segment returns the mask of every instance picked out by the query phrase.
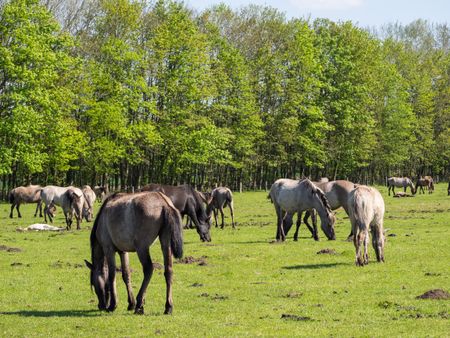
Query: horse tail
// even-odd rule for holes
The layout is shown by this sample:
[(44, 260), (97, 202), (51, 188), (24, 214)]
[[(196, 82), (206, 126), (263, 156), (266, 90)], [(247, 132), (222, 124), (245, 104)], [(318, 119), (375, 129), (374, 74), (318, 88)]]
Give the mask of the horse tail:
[(169, 226), (170, 234), (170, 244), (173, 256), (176, 258), (182, 258), (183, 254), (183, 245), (182, 224), (181, 217), (178, 211), (169, 205), (164, 209), (164, 222)]
[(10, 205), (11, 204), (13, 204), (15, 199), (14, 189), (12, 189), (9, 193), (8, 197)]

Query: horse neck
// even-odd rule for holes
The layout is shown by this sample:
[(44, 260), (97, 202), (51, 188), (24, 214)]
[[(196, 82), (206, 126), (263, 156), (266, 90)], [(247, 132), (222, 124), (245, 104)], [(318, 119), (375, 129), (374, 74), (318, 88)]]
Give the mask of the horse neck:
[(321, 221), (326, 219), (327, 218), (328, 218), (330, 212), (323, 203), (319, 195), (315, 193), (314, 197), (313, 206), (316, 210), (318, 213), (321, 220)]
[(99, 243), (97, 239), (96, 239), (91, 243), (92, 257), (92, 263), (95, 269), (99, 271), (101, 271), (104, 269), (105, 257), (101, 244)]

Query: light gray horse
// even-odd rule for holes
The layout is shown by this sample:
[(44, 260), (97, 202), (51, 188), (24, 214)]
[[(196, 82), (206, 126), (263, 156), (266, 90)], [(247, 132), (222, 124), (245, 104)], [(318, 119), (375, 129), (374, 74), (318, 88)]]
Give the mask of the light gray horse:
[(54, 186), (50, 185), (43, 188), (41, 194), (42, 201), (45, 205), (44, 212), (44, 218), (46, 223), (48, 215), (50, 222), (53, 222), (53, 216), (49, 210), (56, 205), (61, 206), (65, 216), (67, 229), (71, 229), (72, 219), (74, 215), (77, 222), (77, 229), (80, 229), (80, 224), (82, 220), (84, 201), (84, 197), (81, 189), (72, 186), (64, 187)]
[(269, 197), (274, 204), (277, 215), (277, 232), (276, 239), (284, 241), (286, 237), (283, 226), (283, 220), (287, 214), (299, 213), (311, 209), (316, 209), (321, 220), (321, 227), (328, 239), (335, 239), (334, 226), (335, 218), (328, 201), (323, 191), (317, 187), (308, 179), (301, 180), (279, 179), (273, 183), (269, 193)]
[(217, 214), (217, 209), (220, 212), (222, 221), (221, 226), (222, 230), (224, 227), (224, 213), (223, 211), (224, 207), (228, 206), (230, 210), (232, 225), (233, 229), (235, 229), (234, 214), (233, 197), (232, 193), (230, 189), (225, 187), (220, 187), (213, 189), (207, 201), (207, 205), (206, 212), (209, 218), (212, 212), (214, 213), (215, 223), (216, 227), (218, 227)]
[[(384, 237), (383, 222), (385, 207), (384, 201), (379, 191), (372, 187), (359, 185), (350, 193), (348, 203), (349, 205), (350, 219), (354, 236), (354, 243), (356, 251), (356, 257), (355, 261), (356, 265), (361, 266), (368, 264), (369, 231), (371, 231), (372, 237), (372, 244), (375, 251), (378, 262), (384, 262), (384, 245), (385, 241)], [(364, 246), (364, 253), (362, 253), (362, 246)]]
[[(84, 261), (90, 270), (90, 284), (94, 287), (98, 300), (98, 306), (100, 310), (114, 311), (117, 305), (117, 297), (115, 277), (116, 271), (115, 253), (118, 252), (121, 258), (122, 276), (127, 288), (128, 298), (128, 310), (135, 310), (135, 314), (143, 314), (146, 290), (153, 273), (153, 264), (148, 250), (157, 237), (160, 243), (164, 261), (164, 274), (166, 282), (166, 293), (165, 314), (172, 314), (173, 306), (172, 292), (173, 260), (172, 256), (181, 259), (183, 252), (183, 242), (181, 224), (181, 215), (168, 197), (159, 192), (141, 192), (134, 194), (117, 193), (107, 197), (100, 209), (94, 223), (90, 237), (92, 263)], [(144, 277), (136, 299), (133, 296), (129, 263), (128, 252), (136, 252), (143, 268)]]
[[(312, 182), (324, 192), (332, 210), (335, 210), (341, 207), (345, 210), (346, 214), (349, 215), (348, 202), (349, 193), (354, 189), (355, 183), (345, 180), (335, 180), (337, 181), (321, 182)], [(307, 210), (303, 221), (311, 232), (315, 240), (318, 240), (316, 220), (315, 214), (313, 210)], [(292, 215), (288, 215), (284, 224), (285, 234), (287, 234), (292, 225)], [(301, 222), (301, 214), (299, 214), (297, 219), (296, 230), (294, 236), (294, 241), (298, 241), (298, 235)], [(312, 219), (312, 227), (309, 225), (308, 220), (310, 216)], [(350, 232), (349, 238), (352, 237), (352, 232)]]
[(82, 191), (84, 196), (85, 203), (83, 207), (83, 216), (86, 220), (87, 222), (91, 222), (93, 218), (94, 214), (93, 209), (96, 199), (96, 195), (95, 193), (89, 185), (85, 185), (82, 187)]
[(412, 180), (407, 177), (391, 177), (387, 179), (388, 193), (389, 197), (390, 195), (391, 189), (394, 195), (395, 194), (394, 187), (403, 187), (405, 193), (407, 187), (410, 187), (412, 195), (413, 194), (417, 193), (416, 192), (414, 185), (412, 181)]
[(13, 219), (13, 211), (15, 207), (19, 218), (23, 217), (22, 216), (19, 209), (21, 203), (37, 203), (35, 212), (34, 217), (36, 217), (38, 209), (40, 213), (39, 216), (42, 217), (42, 210), (41, 193), (42, 187), (39, 185), (30, 185), (28, 186), (23, 186), (17, 187), (11, 190), (9, 194), (9, 201), (11, 204), (11, 209), (9, 217)]

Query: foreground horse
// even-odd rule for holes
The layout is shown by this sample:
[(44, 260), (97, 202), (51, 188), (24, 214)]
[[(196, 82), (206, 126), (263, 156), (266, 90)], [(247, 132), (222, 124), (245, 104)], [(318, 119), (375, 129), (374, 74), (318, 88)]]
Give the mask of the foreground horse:
[[(98, 300), (98, 306), (100, 310), (114, 311), (117, 305), (117, 299), (115, 277), (116, 272), (115, 253), (118, 252), (121, 258), (122, 276), (127, 288), (128, 296), (128, 310), (135, 310), (135, 314), (143, 314), (146, 290), (153, 273), (153, 264), (148, 249), (158, 236), (164, 260), (166, 287), (166, 295), (165, 314), (171, 314), (173, 309), (172, 288), (173, 264), (172, 255), (176, 258), (181, 258), (183, 253), (183, 246), (181, 216), (170, 200), (160, 192), (143, 192), (134, 194), (116, 193), (107, 198), (100, 209), (94, 223), (90, 238), (92, 263), (85, 261), (90, 271), (90, 281), (95, 290)], [(135, 301), (132, 291), (128, 252), (136, 252), (143, 268), (144, 278)]]
[[(384, 241), (383, 220), (385, 209), (384, 201), (379, 191), (371, 187), (360, 185), (355, 188), (350, 194), (348, 203), (349, 205), (350, 219), (354, 236), (354, 243), (356, 251), (356, 265), (361, 266), (368, 264), (369, 229), (372, 234), (372, 244), (375, 251), (378, 262), (384, 262)], [(364, 246), (364, 253), (362, 253), (362, 246)]]
[(84, 196), (85, 203), (83, 207), (83, 216), (86, 220), (87, 222), (91, 222), (93, 218), (94, 213), (93, 212), (93, 207), (96, 200), (96, 195), (95, 193), (89, 185), (85, 185), (82, 187), (82, 191)]
[(77, 229), (80, 229), (80, 224), (82, 221), (83, 210), (85, 202), (83, 193), (80, 189), (72, 186), (66, 187), (53, 186), (51, 185), (43, 188), (41, 194), (42, 201), (45, 205), (44, 212), (44, 218), (46, 223), (48, 215), (50, 222), (53, 222), (53, 215), (50, 209), (56, 205), (57, 205), (62, 207), (65, 217), (67, 230), (71, 229), (72, 219), (74, 215), (77, 222)]
[(9, 194), (9, 201), (11, 204), (11, 209), (9, 217), (13, 219), (13, 211), (15, 207), (19, 218), (23, 217), (22, 216), (19, 209), (21, 203), (37, 203), (35, 212), (34, 217), (36, 217), (38, 209), (40, 213), (39, 216), (42, 217), (42, 210), (41, 193), (42, 187), (38, 185), (30, 185), (28, 186), (23, 186), (17, 187), (11, 190)]
[(311, 209), (316, 209), (321, 220), (321, 227), (328, 239), (335, 239), (334, 226), (335, 219), (328, 201), (323, 191), (314, 185), (310, 180), (306, 179), (300, 181), (288, 179), (279, 179), (273, 183), (269, 193), (269, 197), (274, 204), (277, 216), (277, 240), (284, 241), (286, 238), (283, 226), (283, 220), (287, 214), (293, 214), (297, 212), (300, 215), (303, 211)]
[(391, 177), (387, 179), (388, 193), (389, 197), (390, 195), (391, 189), (394, 195), (395, 194), (394, 187), (402, 187), (404, 188), (404, 192), (406, 192), (407, 187), (410, 187), (412, 195), (413, 194), (417, 193), (416, 192), (414, 185), (412, 181), (412, 180), (407, 177)]
[[(327, 199), (332, 210), (335, 210), (341, 207), (345, 210), (346, 214), (349, 215), (348, 202), (349, 193), (354, 189), (355, 185), (354, 183), (346, 180), (338, 180), (334, 181), (312, 182), (324, 192)], [(316, 218), (315, 214), (313, 210), (307, 210), (303, 221), (311, 232), (315, 240), (319, 240), (317, 231)], [(283, 224), (286, 236), (292, 225), (292, 215), (286, 217), (286, 222)], [(297, 219), (296, 230), (294, 236), (294, 241), (298, 241), (298, 235), (301, 222), (301, 214), (299, 214)], [(312, 226), (309, 225), (308, 220), (310, 216), (312, 220)], [(352, 232), (350, 232), (349, 239), (352, 235)]]
[(211, 241), (210, 230), (211, 224), (210, 219), (212, 218), (207, 216), (204, 205), (199, 193), (191, 186), (186, 184), (186, 185), (175, 186), (159, 184), (150, 184), (143, 187), (140, 191), (154, 191), (161, 192), (170, 198), (175, 207), (176, 207), (182, 216), (188, 215), (195, 225), (198, 233), (202, 241)]
[(230, 189), (225, 187), (219, 187), (212, 190), (211, 194), (208, 199), (207, 204), (206, 212), (209, 218), (213, 212), (214, 213), (215, 225), (218, 228), (217, 214), (219, 209), (221, 216), (221, 228), (224, 229), (224, 213), (223, 211), (224, 207), (228, 206), (230, 210), (233, 230), (235, 228), (234, 215), (233, 197), (232, 193)]

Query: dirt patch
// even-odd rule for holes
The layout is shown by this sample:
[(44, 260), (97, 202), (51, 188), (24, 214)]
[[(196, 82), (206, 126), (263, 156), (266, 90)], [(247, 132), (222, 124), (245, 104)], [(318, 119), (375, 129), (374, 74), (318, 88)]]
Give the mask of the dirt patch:
[(21, 252), (23, 251), (19, 248), (9, 247), (4, 245), (0, 245), (0, 251), (15, 252)]
[(301, 316), (290, 314), (282, 314), (281, 317), (281, 319), (297, 321), (308, 321), (313, 320), (309, 317), (305, 316)]
[(163, 265), (157, 262), (154, 262), (153, 264), (153, 268), (156, 270), (161, 270), (165, 267)]
[(392, 233), (387, 236), (389, 237), (396, 237), (397, 235), (393, 233)]
[(207, 265), (207, 260), (206, 262), (207, 256), (202, 256), (199, 258), (195, 258), (192, 256), (186, 256), (186, 257), (179, 259), (177, 262), (181, 264), (191, 264), (198, 263), (198, 265), (202, 266)]
[(294, 292), (290, 292), (282, 297), (287, 298), (298, 298), (302, 296), (304, 294), (302, 293)]
[[(213, 300), (225, 300), (229, 298), (228, 296), (216, 294), (214, 295), (212, 295), (210, 299)], [(209, 297), (211, 296), (207, 293), (203, 293), (199, 296), (202, 297)]]
[(416, 299), (450, 299), (450, 295), (447, 291), (440, 289), (432, 289), (434, 290), (430, 290), (421, 295), (416, 297)]
[(193, 283), (193, 284), (189, 286), (193, 287), (203, 287), (203, 284), (199, 283)]
[(14, 262), (10, 264), (12, 265), (10, 266), (21, 266), (24, 264), (19, 262)]
[(337, 252), (333, 249), (325, 248), (327, 249), (323, 249), (317, 252), (316, 254), (326, 254), (337, 255)]
[(441, 276), (441, 273), (426, 272), (424, 275), (426, 276), (430, 276), (434, 277)]

